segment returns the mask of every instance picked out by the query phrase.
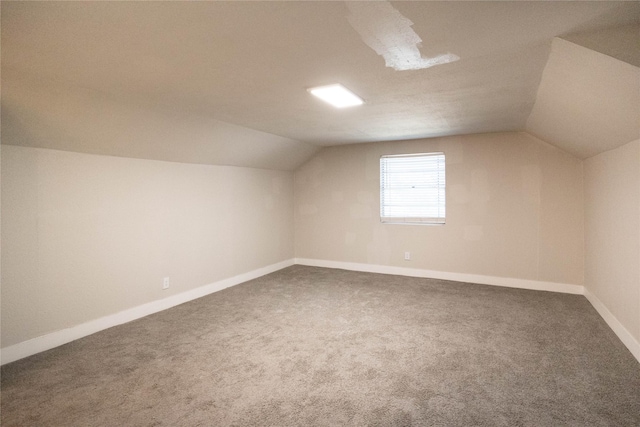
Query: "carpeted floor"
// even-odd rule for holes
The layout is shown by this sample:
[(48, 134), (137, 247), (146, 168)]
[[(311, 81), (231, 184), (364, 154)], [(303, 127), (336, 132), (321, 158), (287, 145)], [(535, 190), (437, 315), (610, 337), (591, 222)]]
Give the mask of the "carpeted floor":
[(3, 426), (455, 426), (640, 426), (640, 366), (583, 296), (521, 290), (452, 282), (295, 266), (151, 316), (97, 334), (2, 367), (1, 413)]

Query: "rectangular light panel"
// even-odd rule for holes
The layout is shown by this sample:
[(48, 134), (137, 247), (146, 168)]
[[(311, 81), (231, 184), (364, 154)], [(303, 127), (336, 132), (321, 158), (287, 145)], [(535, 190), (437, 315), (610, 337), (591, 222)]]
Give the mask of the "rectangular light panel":
[(308, 89), (310, 93), (337, 108), (342, 108), (359, 105), (361, 105), (365, 102), (359, 97), (340, 84), (331, 84), (331, 85), (316, 87)]

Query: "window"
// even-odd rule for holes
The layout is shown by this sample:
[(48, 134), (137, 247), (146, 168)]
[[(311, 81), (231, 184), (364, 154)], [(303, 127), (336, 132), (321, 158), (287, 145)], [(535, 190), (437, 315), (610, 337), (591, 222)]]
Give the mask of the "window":
[(445, 224), (445, 156), (443, 152), (418, 154), (381, 156), (380, 161), (381, 222), (386, 223)]

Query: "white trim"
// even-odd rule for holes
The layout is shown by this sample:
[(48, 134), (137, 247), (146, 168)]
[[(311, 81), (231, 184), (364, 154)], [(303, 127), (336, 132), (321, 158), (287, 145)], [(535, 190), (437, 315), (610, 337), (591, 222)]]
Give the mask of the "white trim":
[(357, 271), (426, 278), (430, 278), (498, 286), (575, 294), (584, 294), (584, 287), (579, 285), (512, 278), (462, 273), (456, 273), (410, 268), (360, 263), (353, 263), (325, 260), (296, 258), (294, 263), (303, 265), (312, 266), (334, 268)]
[(584, 295), (596, 310), (622, 342), (629, 350), (636, 359), (640, 362), (640, 344), (624, 326), (609, 310), (597, 297), (586, 288), (585, 287)]
[(370, 264), (344, 262), (325, 260), (296, 258), (294, 264), (312, 266), (343, 269), (347, 270), (427, 278), (431, 278), (516, 288), (584, 295), (608, 325), (637, 360), (640, 362), (640, 344), (599, 299), (586, 288), (580, 285), (538, 281), (532, 280), (447, 272)]
[(130, 309), (32, 339), (1, 349), (0, 356), (2, 365), (45, 351), (114, 326), (132, 321), (146, 316), (265, 275), (296, 264), (368, 272), (458, 281), (507, 287), (577, 294), (583, 294), (632, 354), (640, 363), (640, 344), (595, 295), (582, 286), (577, 285), (460, 273), (455, 273), (379, 265), (298, 258), (283, 261), (159, 300), (144, 304)]
[(10, 346), (0, 350), (0, 357), (2, 365), (39, 353), (117, 325), (123, 324), (178, 305), (230, 287), (294, 265), (294, 259), (284, 261), (260, 268), (171, 296), (144, 304), (110, 315), (93, 320), (65, 329), (57, 331)]

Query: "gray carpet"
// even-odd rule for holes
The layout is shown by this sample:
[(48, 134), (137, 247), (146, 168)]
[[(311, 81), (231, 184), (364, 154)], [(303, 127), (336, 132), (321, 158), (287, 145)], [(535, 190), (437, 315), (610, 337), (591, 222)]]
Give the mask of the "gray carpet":
[(3, 426), (490, 426), (640, 426), (640, 365), (582, 296), (299, 266), (295, 266), (151, 316), (97, 334), (2, 367), (1, 413)]

